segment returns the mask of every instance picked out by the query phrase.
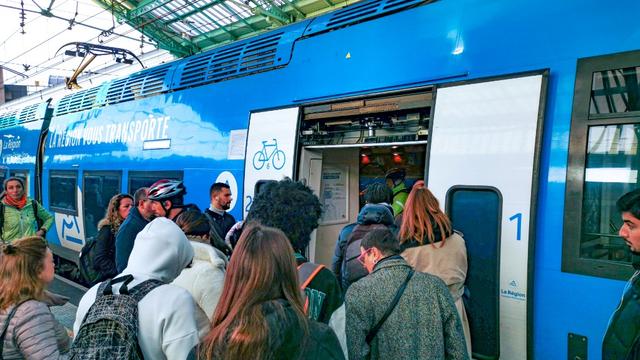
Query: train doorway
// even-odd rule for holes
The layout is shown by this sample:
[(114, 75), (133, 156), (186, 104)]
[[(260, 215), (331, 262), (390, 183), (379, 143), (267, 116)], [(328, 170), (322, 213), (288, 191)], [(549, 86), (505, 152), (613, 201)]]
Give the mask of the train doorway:
[(313, 261), (330, 266), (338, 236), (343, 227), (356, 221), (358, 214), (364, 203), (363, 195), (367, 185), (377, 182), (386, 183), (385, 176), (390, 170), (405, 173), (404, 178), (393, 191), (408, 192), (417, 180), (425, 179), (427, 141), (433, 106), (433, 88), (429, 87), (410, 92), (347, 100), (333, 103), (313, 105), (302, 108), (298, 139), (300, 150), (297, 178), (306, 181), (319, 197), (324, 210), (319, 226), (309, 246), (308, 255)]
[(393, 172), (404, 174), (404, 179), (398, 182), (397, 186), (390, 185), (391, 193), (398, 192), (408, 193), (416, 182), (425, 178), (426, 143), (407, 145), (399, 143), (390, 145), (353, 147), (311, 147), (302, 149), (299, 178), (307, 183), (317, 194), (323, 206), (324, 211), (318, 228), (308, 250), (308, 255), (313, 261), (330, 266), (340, 231), (349, 224), (356, 222), (358, 214), (365, 204), (365, 195), (367, 186), (373, 183), (386, 184), (386, 174)]

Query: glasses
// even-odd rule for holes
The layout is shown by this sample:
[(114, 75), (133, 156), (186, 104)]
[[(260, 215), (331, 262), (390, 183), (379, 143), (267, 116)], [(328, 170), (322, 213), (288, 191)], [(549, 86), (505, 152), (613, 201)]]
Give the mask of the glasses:
[(365, 261), (365, 257), (370, 253), (371, 248), (370, 248), (361, 253), (360, 256), (358, 256), (357, 260), (364, 266), (365, 264), (364, 259)]

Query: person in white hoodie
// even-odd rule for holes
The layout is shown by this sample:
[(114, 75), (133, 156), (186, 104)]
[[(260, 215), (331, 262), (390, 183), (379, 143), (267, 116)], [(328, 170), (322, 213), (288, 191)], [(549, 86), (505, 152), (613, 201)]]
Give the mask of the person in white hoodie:
[(189, 291), (197, 304), (196, 317), (201, 339), (208, 333), (211, 321), (223, 289), (227, 258), (222, 252), (209, 244), (210, 223), (205, 215), (198, 211), (189, 209), (183, 212), (176, 218), (176, 223), (183, 231), (189, 240), (194, 251), (194, 256), (192, 266), (184, 269), (172, 284), (179, 286)]
[[(138, 303), (138, 334), (139, 344), (145, 359), (185, 359), (190, 351), (198, 342), (198, 331), (196, 325), (194, 300), (187, 290), (176, 286), (167, 284), (153, 289)], [(193, 248), (180, 228), (168, 218), (158, 218), (147, 224), (137, 236), (127, 266), (119, 276), (130, 274), (135, 279), (129, 284), (130, 288), (150, 279), (155, 279), (167, 283), (172, 281), (191, 263), (194, 256)], [(97, 290), (101, 284), (97, 284), (84, 295), (79, 304), (74, 325), (74, 334), (78, 334), (82, 322), (91, 305), (95, 302)], [(117, 293), (121, 283), (113, 285), (113, 292)]]

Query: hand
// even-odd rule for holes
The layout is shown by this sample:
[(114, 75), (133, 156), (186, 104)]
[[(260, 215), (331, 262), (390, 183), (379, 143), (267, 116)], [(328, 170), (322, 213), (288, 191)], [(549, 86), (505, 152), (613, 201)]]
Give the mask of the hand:
[(44, 230), (40, 229), (37, 231), (36, 232), (36, 236), (39, 236), (44, 238), (46, 234), (46, 232)]

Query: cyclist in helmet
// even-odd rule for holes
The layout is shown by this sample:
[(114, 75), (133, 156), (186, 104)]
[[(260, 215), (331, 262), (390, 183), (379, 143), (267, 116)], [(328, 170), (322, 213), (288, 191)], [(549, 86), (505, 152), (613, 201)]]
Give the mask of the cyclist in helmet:
[(156, 217), (166, 217), (172, 220), (176, 219), (179, 214), (183, 212), (186, 208), (192, 208), (199, 211), (198, 207), (192, 204), (184, 205), (184, 195), (188, 192), (182, 181), (176, 180), (163, 179), (156, 182), (149, 187), (148, 199), (152, 201), (152, 208)]
[(406, 186), (404, 181), (406, 174), (406, 170), (403, 168), (392, 168), (386, 173), (385, 177), (387, 185), (393, 192), (393, 201), (391, 205), (393, 209), (394, 216), (396, 217), (402, 213), (404, 209), (404, 205), (407, 199), (409, 191)]

